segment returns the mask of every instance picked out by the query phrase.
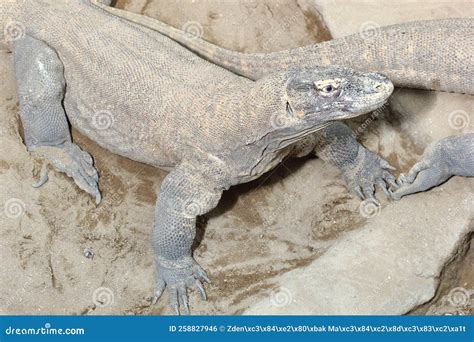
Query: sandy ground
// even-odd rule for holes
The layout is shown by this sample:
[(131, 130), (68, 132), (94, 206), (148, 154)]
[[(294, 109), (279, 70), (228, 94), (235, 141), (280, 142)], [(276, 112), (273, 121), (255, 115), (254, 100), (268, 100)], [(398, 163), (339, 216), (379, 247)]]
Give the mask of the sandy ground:
[[(73, 130), (73, 140), (93, 155), (100, 174), (100, 186), (103, 192), (103, 201), (98, 207), (66, 177), (55, 172), (46, 185), (36, 190), (31, 188), (37, 164), (28, 154), (22, 142), (17, 100), (10, 54), (4, 51), (0, 55), (0, 202), (4, 209), (0, 214), (0, 258), (2, 265), (0, 281), (0, 312), (4, 314), (168, 314), (167, 295), (155, 306), (150, 305), (153, 292), (153, 261), (148, 236), (152, 223), (157, 190), (165, 174), (160, 170), (113, 155)], [(360, 202), (349, 195), (336, 170), (314, 158), (289, 161), (262, 179), (236, 187), (225, 193), (221, 202), (214, 211), (200, 219), (195, 255), (214, 281), (207, 287), (208, 301), (203, 303), (194, 292), (191, 296), (191, 310), (197, 314), (231, 314), (243, 312), (270, 295), (276, 286), (281, 286), (279, 276), (308, 268), (342, 239), (366, 227), (369, 219), (360, 214)], [(156, 17), (179, 28), (189, 22), (199, 22), (203, 29), (203, 37), (217, 44), (241, 51), (272, 51), (330, 39), (330, 34), (316, 9), (320, 10), (333, 36), (343, 34), (330, 19), (341, 2), (313, 1), (162, 1), (119, 0), (117, 6)], [(381, 154), (400, 170), (406, 171), (417, 159), (429, 142), (448, 135), (463, 133), (446, 125), (446, 116), (454, 110), (472, 111), (472, 96), (403, 90), (395, 95), (391, 105), (359, 138), (368, 148)], [(434, 298), (432, 302), (421, 307), (413, 304), (412, 313), (446, 313), (454, 310), (446, 296), (455, 288), (474, 289), (473, 250), (468, 248), (470, 239), (464, 236), (461, 243), (450, 245), (450, 258), (443, 257), (438, 263), (452, 262), (443, 272), (436, 271), (443, 281), (424, 301)], [(340, 13), (351, 13), (353, 20), (348, 30), (356, 33), (362, 21), (380, 19), (389, 5), (380, 5), (378, 11), (356, 10), (360, 3), (352, 7), (348, 5)], [(447, 202), (459, 191), (474, 192), (472, 179), (451, 179), (442, 189)], [(433, 10), (429, 3), (417, 11), (426, 17), (458, 16), (459, 10)], [(393, 14), (395, 23), (413, 15), (413, 5), (405, 10), (399, 6)], [(410, 215), (430, 216), (429, 210), (422, 210), (415, 201)], [(463, 212), (462, 225), (468, 227), (471, 215)], [(456, 8), (470, 8), (466, 2), (460, 2)], [(92, 251), (94, 258), (85, 257), (85, 249)], [(366, 118), (350, 123), (357, 128)], [(384, 201), (383, 206), (389, 208), (395, 204)], [(436, 195), (419, 201), (436, 200)]]

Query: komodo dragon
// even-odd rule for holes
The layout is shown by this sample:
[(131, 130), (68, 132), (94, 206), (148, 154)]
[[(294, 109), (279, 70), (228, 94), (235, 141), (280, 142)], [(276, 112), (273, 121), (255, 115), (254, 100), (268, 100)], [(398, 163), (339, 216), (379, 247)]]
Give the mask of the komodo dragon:
[[(100, 201), (97, 172), (90, 155), (72, 142), (68, 123), (101, 146), (117, 154), (170, 171), (163, 181), (159, 192), (151, 238), (156, 264), (156, 299), (168, 288), (170, 295), (170, 304), (178, 314), (180, 309), (188, 311), (187, 289), (196, 289), (205, 297), (202, 282), (209, 278), (193, 258), (191, 248), (195, 235), (196, 216), (206, 213), (217, 205), (223, 191), (234, 185), (255, 179), (275, 166), (287, 156), (302, 154), (299, 142), (334, 121), (354, 117), (374, 110), (385, 103), (393, 90), (393, 85), (387, 77), (377, 73), (358, 72), (346, 67), (328, 67), (294, 68), (268, 75), (257, 81), (247, 79), (206, 61), (165, 36), (106, 11), (104, 6), (96, 1), (11, 0), (0, 2), (0, 26), (12, 50), (20, 105), (20, 115), (25, 131), (25, 142), (30, 153), (42, 156), (57, 170), (73, 178), (77, 185)], [(45, 174), (40, 183), (47, 179)]]
[[(240, 75), (256, 80), (270, 72), (296, 66), (309, 67), (319, 65), (341, 64), (359, 70), (380, 72), (389, 76), (395, 86), (455, 92), (470, 94), (474, 94), (474, 50), (474, 18), (422, 21), (412, 22), (384, 27), (374, 32), (363, 32), (327, 42), (273, 53), (258, 53), (250, 54), (233, 51), (220, 47), (154, 19), (127, 12), (126, 17), (147, 26), (175, 40), (204, 58)], [(420, 162), (414, 165), (407, 176), (401, 175), (397, 182), (402, 188), (389, 195), (394, 199), (438, 185), (453, 175), (474, 176), (473, 156), (474, 152), (474, 139), (471, 134), (464, 137), (450, 137), (434, 143), (430, 146)], [(352, 139), (350, 129), (340, 122), (327, 128), (332, 139), (351, 141), (351, 146), (357, 146), (356, 142)], [(368, 184), (368, 177), (357, 177), (358, 184), (346, 176), (350, 187), (357, 192), (359, 184)], [(349, 170), (332, 158), (326, 158), (341, 169), (345, 176)], [(366, 189), (362, 197), (372, 197)], [(421, 172), (421, 177), (415, 181), (416, 176)]]
[[(474, 94), (474, 18), (418, 21), (383, 27), (373, 32), (363, 32), (331, 41), (273, 53), (242, 53), (225, 49), (154, 19), (132, 13), (126, 13), (129, 19), (147, 26), (173, 39), (209, 61), (217, 64), (240, 75), (256, 80), (270, 72), (296, 66), (309, 67), (319, 65), (341, 64), (359, 70), (380, 72), (388, 76), (395, 86)], [(453, 175), (474, 176), (474, 139), (472, 133), (462, 137), (450, 137), (430, 145), (421, 161), (414, 165), (407, 176), (401, 175), (397, 182), (401, 188), (394, 192), (389, 191), (391, 199), (399, 199), (403, 196), (428, 189), (443, 182)], [(351, 141), (352, 150), (364, 148), (351, 139), (351, 130), (340, 122), (327, 128), (332, 139)], [(356, 183), (347, 177), (350, 187), (357, 192), (359, 184), (370, 184), (368, 177), (369, 171), (363, 176), (356, 177)], [(332, 158), (326, 158), (341, 169), (344, 176), (349, 170)], [(419, 172), (421, 177), (415, 179)]]

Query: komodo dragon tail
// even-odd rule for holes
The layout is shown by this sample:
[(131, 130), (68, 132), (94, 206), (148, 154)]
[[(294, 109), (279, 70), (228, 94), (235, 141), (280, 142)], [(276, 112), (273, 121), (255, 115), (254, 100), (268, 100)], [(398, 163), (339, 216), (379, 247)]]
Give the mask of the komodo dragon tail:
[(268, 73), (293, 66), (304, 66), (308, 67), (334, 65), (341, 65), (364, 71), (376, 71), (386, 74), (396, 86), (403, 87), (436, 90), (470, 94), (474, 94), (474, 50), (474, 19), (470, 18), (419, 21), (383, 27), (374, 31), (364, 32), (326, 42), (278, 52), (247, 54), (224, 49), (151, 18), (141, 15), (108, 7), (107, 11), (140, 25), (145, 26), (169, 37), (210, 61), (243, 76), (255, 80)]

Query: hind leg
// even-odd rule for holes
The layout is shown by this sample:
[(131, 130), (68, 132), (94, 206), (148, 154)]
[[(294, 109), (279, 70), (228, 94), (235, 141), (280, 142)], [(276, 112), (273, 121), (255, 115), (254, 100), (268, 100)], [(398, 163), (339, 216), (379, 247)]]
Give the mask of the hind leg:
[[(65, 85), (63, 66), (55, 51), (42, 41), (27, 36), (13, 43), (14, 62), (20, 106), (20, 114), (25, 133), (25, 142), (29, 151), (50, 163), (57, 171), (62, 172), (73, 178), (78, 186), (96, 198), (96, 203), (100, 202), (101, 197), (98, 187), (98, 175), (90, 155), (72, 142), (67, 119), (62, 103), (64, 97)], [(41, 179), (35, 186), (40, 186), (48, 180), (47, 169), (43, 167)]]

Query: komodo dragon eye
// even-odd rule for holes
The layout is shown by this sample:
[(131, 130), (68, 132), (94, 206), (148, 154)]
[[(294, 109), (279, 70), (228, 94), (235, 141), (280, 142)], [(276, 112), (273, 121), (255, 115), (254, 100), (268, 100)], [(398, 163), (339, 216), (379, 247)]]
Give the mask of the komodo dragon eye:
[(321, 90), (324, 92), (328, 93), (333, 91), (334, 87), (332, 85), (328, 85), (326, 86)]
[(317, 90), (324, 95), (332, 95), (336, 93), (339, 94), (340, 92), (341, 79), (332, 79), (330, 80), (326, 80), (318, 81), (314, 82), (314, 85)]

